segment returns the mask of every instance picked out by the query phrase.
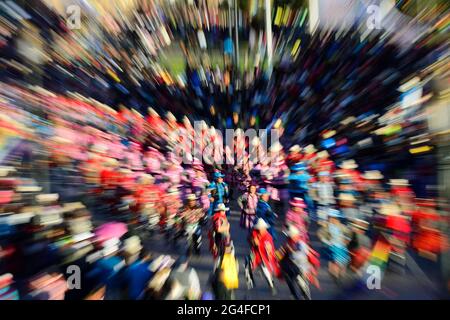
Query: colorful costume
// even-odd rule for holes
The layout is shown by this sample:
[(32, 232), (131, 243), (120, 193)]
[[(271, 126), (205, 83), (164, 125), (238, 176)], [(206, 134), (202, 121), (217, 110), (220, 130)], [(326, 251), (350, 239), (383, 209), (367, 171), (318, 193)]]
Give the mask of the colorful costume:
[(243, 228), (250, 229), (253, 227), (256, 217), (256, 212), (258, 201), (258, 197), (256, 194), (252, 194), (248, 192), (244, 195), (239, 200), (242, 211), (241, 212), (240, 226)]

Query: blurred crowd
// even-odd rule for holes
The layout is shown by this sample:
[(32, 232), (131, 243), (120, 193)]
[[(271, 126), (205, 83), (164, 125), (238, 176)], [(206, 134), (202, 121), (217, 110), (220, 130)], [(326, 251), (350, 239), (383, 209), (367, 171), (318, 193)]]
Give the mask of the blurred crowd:
[[(448, 32), (449, 10), (435, 10), (429, 30), (407, 49), (397, 46), (394, 37), (380, 33), (362, 37), (356, 28), (344, 32), (320, 30), (309, 36), (305, 31), (307, 10), (274, 10), (275, 50), (280, 56), (273, 70), (265, 66), (267, 36), (260, 25), (245, 14), (238, 35), (249, 40), (245, 49), (244, 68), (239, 67), (229, 22), (232, 12), (218, 1), (192, 1), (186, 6), (162, 1), (142, 2), (129, 16), (114, 5), (109, 10), (96, 8), (99, 17), (93, 19), (85, 7), (80, 29), (70, 30), (61, 16), (42, 2), (16, 4), (9, 1), (1, 4), (0, 31), (1, 62), (0, 67), (0, 299), (92, 299), (233, 299), (240, 284), (239, 273), (244, 273), (248, 290), (255, 287), (254, 273), (260, 269), (274, 295), (277, 291), (275, 278), (283, 279), (295, 299), (311, 299), (310, 284), (320, 289), (319, 270), (324, 267), (344, 291), (364, 288), (368, 266), (377, 266), (385, 272), (404, 274), (409, 253), (439, 264), (448, 250), (448, 200), (438, 196), (438, 184), (436, 150), (438, 134), (429, 130), (427, 105), (449, 94), (444, 90), (437, 92), (435, 86), (448, 78), (448, 44), (441, 42), (442, 33)], [(157, 61), (177, 39), (187, 62), (184, 75), (172, 74)], [(209, 283), (204, 286), (191, 262), (201, 253), (202, 235), (206, 235), (214, 263)], [(237, 211), (249, 245), (245, 262), (236, 258), (229, 218)], [(235, 129), (234, 146), (224, 145), (225, 128), (265, 128), (265, 135), (249, 138), (242, 129)], [(164, 238), (167, 246), (183, 246), (183, 256), (157, 253), (155, 242)], [(264, 147), (271, 128), (276, 130), (281, 140)], [(210, 58), (219, 47), (221, 63), (214, 64)], [(258, 17), (257, 6), (251, 5), (250, 16)], [(190, 153), (192, 146), (199, 146), (198, 154)]]

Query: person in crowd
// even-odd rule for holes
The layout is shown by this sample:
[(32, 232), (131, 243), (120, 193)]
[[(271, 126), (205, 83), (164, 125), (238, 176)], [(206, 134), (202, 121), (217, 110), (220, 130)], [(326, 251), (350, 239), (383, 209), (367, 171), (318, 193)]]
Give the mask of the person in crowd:
[(167, 300), (199, 300), (201, 296), (202, 292), (198, 275), (195, 269), (189, 265), (189, 261), (187, 257), (183, 256), (176, 261), (168, 278), (167, 283), (169, 287), (169, 291), (165, 298)]
[(138, 236), (132, 236), (124, 240), (122, 248), (122, 255), (124, 256), (126, 265), (123, 272), (124, 290), (125, 299), (134, 300), (139, 300), (143, 299), (145, 290), (148, 282), (151, 278), (153, 274), (149, 268), (151, 261), (151, 257), (143, 248), (140, 240)]
[(372, 243), (371, 239), (367, 236), (366, 232), (368, 228), (368, 222), (364, 220), (358, 219), (354, 219), (350, 225), (350, 240), (347, 246), (350, 256), (349, 270), (360, 276), (363, 268), (366, 264), (369, 258), (371, 251), (372, 247)]
[(240, 227), (250, 230), (253, 226), (255, 222), (256, 218), (256, 211), (258, 203), (257, 187), (253, 184), (248, 187), (248, 191), (238, 199), (238, 203), (241, 210)]
[(274, 286), (273, 277), (280, 277), (280, 269), (276, 255), (276, 251), (272, 237), (268, 230), (269, 226), (262, 217), (258, 219), (252, 231), (249, 236), (249, 240), (251, 248), (250, 261), (250, 266), (252, 273), (259, 267), (261, 267), (266, 278), (272, 290), (273, 294), (276, 294), (276, 290)]
[(215, 209), (215, 213), (211, 220), (212, 225), (209, 233), (210, 245), (210, 249), (215, 259), (222, 257), (225, 247), (231, 243), (230, 224), (227, 218), (226, 213), (227, 209), (223, 203), (217, 205)]
[(239, 265), (236, 259), (234, 254), (234, 250), (232, 245), (227, 245), (223, 256), (218, 267), (215, 271), (211, 279), (211, 283), (216, 300), (233, 300), (235, 297), (234, 289), (235, 291), (239, 286)]
[(335, 204), (334, 185), (332, 180), (328, 171), (320, 171), (318, 175), (319, 181), (314, 184), (314, 187), (316, 191), (317, 199), (317, 210), (319, 222), (327, 221), (327, 213), (330, 208)]
[(220, 172), (215, 172), (213, 176), (214, 180), (214, 188), (215, 190), (213, 198), (213, 207), (215, 207), (219, 204), (222, 203), (226, 204), (229, 200), (229, 191), (227, 183), (223, 181), (224, 175)]
[[(306, 206), (302, 198), (294, 198), (289, 202), (290, 208), (286, 215), (285, 221), (285, 225), (288, 230), (290, 226), (294, 227), (298, 230), (307, 230), (308, 224), (308, 217), (306, 211), (305, 213)], [(305, 231), (304, 236), (309, 237)]]
[(293, 165), (290, 169), (291, 173), (288, 177), (289, 185), (289, 189), (290, 199), (295, 197), (304, 199), (308, 209), (308, 213), (313, 220), (314, 218), (314, 205), (312, 200), (309, 194), (309, 181), (311, 180), (311, 176), (307, 172), (307, 168), (304, 162), (300, 162)]
[(276, 233), (275, 226), (276, 220), (278, 216), (272, 209), (269, 203), (270, 193), (265, 188), (261, 188), (258, 192), (259, 196), (259, 200), (257, 204), (256, 211), (256, 217), (262, 219), (266, 222), (268, 226), (268, 230), (271, 235), (273, 239), (276, 239)]
[(333, 209), (328, 212), (328, 222), (318, 230), (318, 237), (322, 243), (326, 246), (329, 260), (328, 267), (330, 273), (334, 279), (339, 280), (345, 275), (350, 259), (347, 247), (349, 240), (349, 233), (348, 229), (341, 221), (343, 218), (342, 214), (336, 209)]

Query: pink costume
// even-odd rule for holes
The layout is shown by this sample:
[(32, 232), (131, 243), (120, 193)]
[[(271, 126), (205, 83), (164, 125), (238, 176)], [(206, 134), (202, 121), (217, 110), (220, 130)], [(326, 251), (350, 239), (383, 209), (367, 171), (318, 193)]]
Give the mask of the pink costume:
[(306, 216), (306, 213), (296, 212), (291, 209), (290, 208), (286, 214), (286, 218), (285, 223), (287, 225), (291, 225), (298, 229), (299, 230), (306, 230), (306, 224), (305, 220)]
[(255, 194), (251, 194), (247, 192), (247, 193), (243, 195), (241, 202), (240, 200), (240, 205), (242, 209), (241, 214), (240, 224), (242, 228), (251, 229), (253, 226), (255, 222), (256, 218), (256, 209), (258, 201), (258, 196)]

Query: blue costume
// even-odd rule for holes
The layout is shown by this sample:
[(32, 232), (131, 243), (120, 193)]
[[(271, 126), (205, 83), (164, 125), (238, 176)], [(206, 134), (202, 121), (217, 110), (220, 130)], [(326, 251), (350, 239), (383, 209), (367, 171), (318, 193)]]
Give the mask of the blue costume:
[(215, 209), (218, 204), (221, 203), (227, 204), (229, 196), (229, 191), (228, 184), (224, 182), (217, 182), (217, 179), (225, 177), (220, 172), (216, 172), (215, 174), (214, 172), (214, 178), (215, 182), (210, 185), (211, 188), (215, 190), (215, 192), (212, 196), (214, 199), (213, 205), (213, 209)]
[[(265, 201), (261, 199), (259, 199), (256, 209), (256, 214), (257, 218), (262, 218), (269, 226), (268, 231), (271, 235), (274, 240), (276, 239), (276, 234), (275, 227), (276, 217), (270, 205)], [(261, 189), (263, 190), (260, 190), (260, 194), (266, 194), (268, 193), (265, 189)]]
[(306, 171), (306, 167), (302, 163), (298, 163), (291, 167), (291, 171), (294, 171), (288, 176), (289, 186), (289, 194), (291, 199), (295, 197), (302, 198), (305, 202), (307, 206), (308, 212), (313, 219), (314, 215), (314, 204), (308, 193), (309, 187), (308, 183), (311, 177)]

